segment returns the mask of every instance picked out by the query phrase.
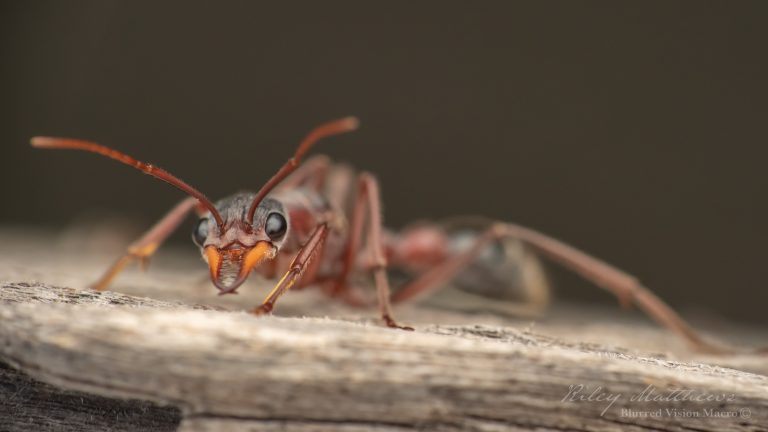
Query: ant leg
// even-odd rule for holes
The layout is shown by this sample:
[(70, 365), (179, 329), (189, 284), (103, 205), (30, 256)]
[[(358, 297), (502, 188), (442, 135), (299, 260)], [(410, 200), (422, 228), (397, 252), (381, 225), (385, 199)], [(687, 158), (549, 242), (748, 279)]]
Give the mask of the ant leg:
[(360, 249), (360, 245), (362, 230), (365, 220), (365, 209), (367, 205), (365, 199), (365, 194), (361, 186), (358, 191), (354, 206), (350, 227), (347, 240), (341, 260), (341, 269), (338, 275), (329, 281), (325, 291), (329, 296), (343, 300), (347, 304), (359, 307), (367, 305), (360, 295), (358, 291), (353, 291), (349, 284), (349, 277), (351, 273)]
[(334, 297), (344, 297), (348, 291), (348, 280), (359, 251), (363, 225), (365, 224), (365, 209), (367, 204), (365, 200), (366, 192), (361, 175), (360, 181), (360, 186), (355, 200), (347, 242), (342, 259), (342, 265), (340, 273), (330, 291), (330, 295)]
[(291, 263), (290, 268), (279, 281), (260, 306), (254, 308), (251, 312), (257, 315), (265, 314), (271, 312), (277, 299), (289, 289), (301, 276), (308, 267), (310, 263), (322, 249), (323, 243), (328, 234), (329, 230), (327, 224), (324, 223), (317, 226), (306, 243), (301, 249)]
[[(302, 277), (296, 281), (292, 288), (294, 290), (302, 289), (317, 283), (320, 266), (323, 260), (323, 256), (325, 251), (325, 247), (320, 247), (306, 266), (302, 273)], [(331, 231), (329, 227), (327, 231)], [(324, 236), (323, 241), (326, 240)]]
[(280, 190), (287, 190), (303, 186), (307, 186), (317, 191), (320, 191), (324, 183), (326, 175), (330, 166), (330, 160), (327, 156), (319, 155), (309, 159), (301, 165), (283, 181), (280, 184), (277, 188)]
[(497, 238), (496, 232), (491, 228), (479, 235), (472, 246), (463, 252), (447, 259), (423, 273), (400, 289), (390, 298), (393, 303), (399, 303), (407, 301), (419, 296), (422, 296), (439, 288), (454, 277), (469, 265), (479, 256), (481, 252)]
[(179, 203), (148, 231), (141, 237), (129, 246), (126, 254), (120, 257), (99, 279), (90, 286), (94, 289), (100, 291), (105, 291), (111, 282), (124, 267), (134, 259), (139, 259), (143, 269), (145, 268), (149, 258), (166, 238), (176, 229), (187, 216), (191, 210), (197, 209), (198, 213), (204, 211), (195, 197), (189, 197)]
[(339, 280), (340, 286), (345, 286), (354, 260), (357, 256), (364, 219), (364, 212), (367, 207), (368, 213), (369, 231), (366, 239), (367, 247), (371, 256), (371, 269), (374, 277), (379, 307), (382, 319), (388, 327), (398, 328), (406, 330), (413, 330), (413, 328), (398, 325), (393, 316), (390, 301), (390, 290), (388, 278), (386, 272), (387, 262), (384, 252), (382, 241), (382, 229), (379, 188), (376, 180), (371, 174), (363, 172), (359, 177), (359, 190), (354, 210), (349, 242), (344, 261), (344, 266)]
[[(347, 203), (354, 177), (352, 169), (343, 164), (331, 164), (331, 160), (327, 156), (319, 155), (310, 159), (288, 176), (277, 188), (283, 191), (304, 187), (308, 188), (324, 195), (330, 205), (333, 214), (343, 215), (347, 207)], [(329, 222), (331, 229), (346, 229), (346, 221), (342, 216), (332, 218)]]
[[(353, 189), (355, 185), (355, 174), (352, 168), (344, 164), (334, 164), (332, 168), (330, 169), (326, 178), (323, 192), (332, 208), (340, 212), (338, 214), (345, 214), (349, 206), (348, 204), (351, 196), (353, 195)], [(347, 225), (345, 220), (344, 225)]]
[(518, 239), (549, 258), (617, 296), (623, 305), (636, 304), (649, 316), (659, 323), (682, 337), (698, 350), (715, 354), (728, 353), (728, 349), (706, 341), (682, 318), (669, 306), (632, 276), (606, 263), (560, 241), (530, 229), (513, 224), (497, 223), (480, 235), (474, 245), (466, 251), (447, 260), (423, 274), (395, 294), (391, 300), (395, 303), (402, 302), (420, 294), (432, 291), (453, 277), (474, 260), (491, 242), (503, 238), (511, 238)]

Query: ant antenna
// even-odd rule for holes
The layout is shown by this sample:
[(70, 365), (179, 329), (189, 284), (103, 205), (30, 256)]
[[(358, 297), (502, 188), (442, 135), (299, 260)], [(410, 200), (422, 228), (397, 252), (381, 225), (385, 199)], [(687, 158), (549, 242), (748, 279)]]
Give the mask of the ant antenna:
[(149, 175), (166, 182), (190, 195), (195, 198), (205, 207), (210, 211), (220, 229), (223, 229), (224, 222), (221, 216), (215, 207), (205, 195), (185, 182), (171, 174), (161, 168), (137, 160), (132, 157), (113, 149), (91, 142), (79, 140), (49, 137), (33, 137), (31, 140), (31, 145), (37, 148), (82, 150), (96, 153), (118, 161), (135, 168)]
[(323, 138), (334, 135), (353, 131), (358, 128), (359, 123), (358, 119), (354, 117), (347, 117), (322, 124), (311, 131), (303, 140), (293, 155), (263, 187), (259, 190), (250, 207), (247, 216), (247, 221), (252, 221), (258, 206), (268, 193), (300, 165), (301, 157), (318, 141)]

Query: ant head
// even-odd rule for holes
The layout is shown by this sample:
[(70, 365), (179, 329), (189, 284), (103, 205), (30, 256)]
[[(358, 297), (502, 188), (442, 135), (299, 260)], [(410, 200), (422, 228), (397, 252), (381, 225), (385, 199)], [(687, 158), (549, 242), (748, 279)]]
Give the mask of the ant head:
[(193, 236), (209, 265), (212, 281), (222, 294), (233, 293), (245, 280), (254, 267), (266, 259), (274, 258), (285, 240), (289, 224), (285, 210), (279, 202), (268, 197), (269, 192), (299, 166), (302, 156), (321, 138), (354, 130), (359, 126), (355, 117), (346, 117), (320, 125), (310, 132), (300, 144), (294, 154), (256, 194), (240, 193), (214, 204), (202, 193), (190, 185), (159, 167), (146, 163), (113, 149), (89, 141), (47, 137), (33, 137), (31, 143), (34, 147), (45, 148), (83, 150), (99, 154), (133, 167), (145, 173), (168, 183), (198, 200), (199, 204), (207, 210), (196, 227)]
[(279, 201), (268, 197), (262, 200), (257, 207), (252, 219), (248, 219), (249, 209), (256, 195), (249, 193), (239, 193), (216, 203), (216, 207), (225, 222), (220, 227), (208, 212), (198, 221), (192, 234), (193, 241), (197, 244), (209, 266), (211, 279), (221, 294), (233, 293), (245, 281), (252, 270), (262, 262), (275, 257), (286, 239), (289, 225), (287, 212)]

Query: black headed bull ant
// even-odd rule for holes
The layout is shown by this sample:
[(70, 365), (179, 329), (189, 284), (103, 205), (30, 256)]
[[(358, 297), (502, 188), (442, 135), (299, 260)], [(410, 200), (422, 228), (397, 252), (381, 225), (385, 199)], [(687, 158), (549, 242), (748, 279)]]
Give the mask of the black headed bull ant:
[[(127, 253), (118, 259), (92, 287), (104, 291), (116, 275), (132, 260), (146, 261), (193, 209), (200, 217), (192, 235), (209, 267), (211, 280), (222, 294), (234, 293), (254, 269), (268, 277), (282, 276), (262, 304), (250, 311), (257, 315), (271, 312), (278, 298), (292, 286), (321, 285), (333, 296), (357, 303), (349, 282), (352, 271), (373, 273), (381, 317), (387, 326), (410, 330), (394, 321), (391, 305), (437, 289), (469, 268), (490, 248), (502, 240), (513, 239), (570, 269), (617, 296), (623, 305), (635, 304), (658, 322), (683, 337), (696, 348), (709, 352), (724, 352), (723, 348), (703, 340), (678, 314), (630, 275), (553, 238), (521, 226), (499, 222), (491, 223), (471, 237), (471, 241), (462, 248), (452, 247), (458, 239), (442, 226), (426, 223), (396, 235), (382, 230), (379, 189), (376, 178), (366, 172), (356, 175), (346, 166), (331, 164), (329, 158), (318, 156), (301, 165), (302, 158), (319, 139), (355, 130), (359, 124), (356, 118), (349, 117), (322, 124), (308, 134), (293, 155), (257, 193), (240, 192), (214, 204), (201, 192), (164, 170), (98, 144), (78, 140), (43, 137), (31, 139), (32, 147), (85, 150), (114, 159), (170, 184), (189, 195), (144, 235), (128, 247)], [(391, 295), (387, 271), (388, 264), (416, 276)], [(355, 196), (349, 215), (345, 210), (350, 191)]]

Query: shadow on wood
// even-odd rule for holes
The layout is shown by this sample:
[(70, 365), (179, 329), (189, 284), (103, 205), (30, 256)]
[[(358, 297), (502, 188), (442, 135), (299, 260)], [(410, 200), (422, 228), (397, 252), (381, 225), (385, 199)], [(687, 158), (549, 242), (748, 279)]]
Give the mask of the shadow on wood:
[(181, 413), (177, 408), (170, 406), (162, 407), (150, 402), (138, 400), (113, 399), (82, 392), (64, 390), (38, 381), (4, 363), (0, 363), (0, 431), (23, 431), (34, 430), (42, 432), (49, 431), (65, 432), (86, 431), (134, 431), (138, 430), (156, 432), (176, 430), (181, 419)]

